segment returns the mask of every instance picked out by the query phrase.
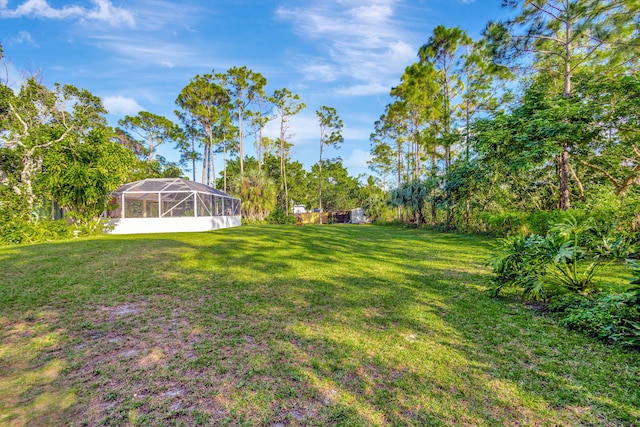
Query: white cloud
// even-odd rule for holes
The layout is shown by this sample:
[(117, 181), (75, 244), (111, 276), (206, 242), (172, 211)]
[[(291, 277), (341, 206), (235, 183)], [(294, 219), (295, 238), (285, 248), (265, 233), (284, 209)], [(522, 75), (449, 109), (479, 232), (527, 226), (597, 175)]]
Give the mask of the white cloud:
[(126, 25), (130, 27), (135, 27), (135, 19), (132, 13), (125, 9), (113, 6), (110, 0), (92, 0), (94, 7), (89, 9), (76, 5), (69, 5), (58, 8), (50, 6), (47, 0), (27, 0), (14, 9), (8, 9), (8, 1), (4, 0), (0, 2), (0, 17), (5, 18), (13, 18), (30, 17), (52, 19), (65, 19), (76, 18), (84, 20), (105, 22), (113, 26), (121, 26)]
[(337, 80), (339, 73), (335, 66), (328, 64), (322, 64), (318, 63), (316, 64), (301, 65), (300, 68), (306, 77), (307, 80), (312, 80), (326, 82), (332, 82)]
[(201, 6), (197, 6), (189, 2), (170, 0), (138, 0), (130, 5), (136, 18), (136, 24), (139, 29), (144, 30), (159, 30), (167, 32), (167, 34), (179, 33), (180, 29), (189, 32), (195, 32), (190, 27), (205, 17), (209, 11), (210, 5)]
[(335, 91), (340, 95), (355, 96), (360, 96), (375, 95), (383, 93), (388, 93), (394, 83), (390, 81), (386, 83), (382, 82), (372, 82), (364, 84), (356, 84), (351, 86), (339, 88)]
[(30, 33), (26, 31), (19, 31), (17, 36), (11, 39), (11, 41), (17, 44), (29, 44), (33, 46), (38, 47), (38, 45), (32, 37)]
[(114, 96), (108, 96), (103, 99), (104, 107), (108, 110), (110, 114), (123, 115), (132, 115), (144, 110), (144, 108), (140, 106), (134, 98), (127, 97), (120, 95)]
[(312, 57), (298, 61), (298, 68), (308, 80), (330, 82), (339, 80), (348, 81), (351, 86), (338, 89), (338, 94), (349, 95), (367, 95), (387, 93), (407, 65), (415, 60), (417, 49), (407, 40), (416, 37), (406, 31), (402, 23), (395, 19), (398, 0), (365, 0), (359, 1), (337, 0), (314, 0), (309, 6), (286, 9), (282, 8), (278, 9), (277, 16), (292, 23), (296, 33), (318, 43), (318, 49), (324, 52), (327, 58), (322, 61)]
[(98, 47), (112, 51), (123, 57), (141, 64), (155, 64), (168, 68), (172, 68), (179, 65), (197, 63), (197, 56), (190, 47), (182, 44), (164, 41), (158, 39), (154, 37), (139, 37), (134, 40), (129, 37), (114, 35), (102, 35), (93, 37), (93, 39)]
[(110, 0), (92, 0), (96, 6), (95, 8), (87, 11), (86, 15), (86, 19), (100, 21), (108, 23), (114, 27), (118, 27), (124, 24), (130, 27), (135, 27), (135, 20), (132, 13), (124, 9), (113, 6)]
[(13, 10), (6, 8), (7, 4), (2, 5), (2, 9), (0, 12), (0, 16), (11, 18), (30, 16), (42, 18), (57, 19), (62, 19), (76, 16), (80, 16), (84, 13), (84, 9), (78, 6), (66, 6), (60, 9), (56, 9), (51, 7), (46, 0), (28, 0), (23, 3)]

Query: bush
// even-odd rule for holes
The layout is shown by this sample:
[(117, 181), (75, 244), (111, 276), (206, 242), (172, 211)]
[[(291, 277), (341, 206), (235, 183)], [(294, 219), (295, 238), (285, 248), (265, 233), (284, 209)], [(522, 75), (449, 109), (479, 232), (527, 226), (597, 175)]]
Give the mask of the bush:
[(552, 211), (536, 211), (528, 213), (519, 211), (514, 211), (495, 213), (485, 213), (481, 215), (481, 219), (485, 225), (487, 234), (498, 236), (506, 236), (518, 234), (530, 235), (535, 234), (540, 235), (544, 235), (548, 233), (554, 224), (562, 223), (571, 218), (581, 221), (586, 220), (586, 215), (583, 211), (573, 210), (566, 211), (558, 210)]
[(549, 307), (564, 327), (585, 332), (595, 337), (633, 347), (640, 347), (640, 262), (628, 259), (627, 264), (633, 275), (631, 284), (635, 286), (625, 293), (611, 294), (598, 293), (592, 281), (595, 270), (600, 266), (604, 256), (611, 255), (611, 247), (601, 242), (593, 243), (594, 227), (592, 220), (578, 221), (570, 217), (565, 221), (552, 226), (545, 237), (517, 235), (502, 240), (491, 261), (494, 275), (491, 293), (496, 297), (504, 288), (511, 287), (519, 289), (525, 297), (546, 300), (552, 297)]
[(490, 263), (495, 275), (491, 292), (495, 297), (506, 287), (520, 288), (525, 297), (537, 299), (546, 299), (552, 293), (559, 292), (592, 293), (596, 290), (593, 284), (593, 276), (604, 260), (604, 250), (597, 251), (585, 245), (588, 234), (592, 228), (591, 221), (579, 221), (569, 216), (565, 221), (552, 226), (544, 238), (535, 234), (528, 237), (520, 235), (502, 240)]
[(527, 215), (527, 225), (531, 232), (536, 234), (545, 235), (547, 234), (558, 224), (566, 223), (568, 221), (574, 221), (578, 223), (583, 223), (587, 221), (587, 215), (582, 211), (573, 209), (569, 210), (537, 211), (532, 212)]
[(376, 220), (372, 222), (372, 224), (380, 226), (397, 226), (402, 227), (406, 226), (406, 223), (399, 219), (395, 219), (391, 220)]
[(527, 237), (523, 235), (518, 235), (501, 240), (500, 245), (495, 252), (490, 263), (493, 269), (495, 276), (492, 281), (493, 285), (490, 291), (492, 295), (497, 297), (504, 288), (511, 287), (519, 288), (524, 296), (536, 299), (546, 299), (547, 293), (543, 280), (547, 270), (545, 258), (540, 257), (538, 247), (545, 241), (541, 236), (535, 235)]
[(501, 236), (517, 234), (529, 234), (524, 231), (529, 231), (523, 229), (526, 222), (526, 213), (522, 212), (503, 212), (499, 213), (485, 213), (480, 216), (486, 227), (486, 232), (491, 235)]
[(601, 294), (590, 296), (571, 294), (559, 298), (548, 307), (554, 312), (562, 325), (568, 328), (582, 331), (592, 336), (633, 347), (640, 347), (640, 287), (629, 292), (616, 294)]
[(292, 225), (296, 225), (296, 220), (295, 216), (291, 215), (287, 215), (282, 209), (278, 208), (270, 212), (265, 221), (269, 224)]
[(12, 221), (3, 222), (0, 226), (0, 242), (5, 245), (10, 245), (26, 243), (35, 243), (53, 241), (71, 238), (74, 234), (75, 227), (71, 226), (64, 220), (43, 220), (35, 222), (22, 221), (14, 218)]
[(638, 249), (636, 242), (636, 236), (632, 233), (618, 229), (617, 224), (611, 223), (598, 222), (592, 228), (590, 233), (586, 237), (585, 245), (604, 256), (622, 260), (634, 256)]

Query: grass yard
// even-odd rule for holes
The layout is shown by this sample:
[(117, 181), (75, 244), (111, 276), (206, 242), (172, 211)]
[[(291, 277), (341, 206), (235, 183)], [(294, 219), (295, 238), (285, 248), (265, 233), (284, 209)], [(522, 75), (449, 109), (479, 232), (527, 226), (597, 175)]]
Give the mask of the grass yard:
[[(260, 226), (201, 233), (134, 236), (112, 236), (39, 245), (0, 248), (0, 426), (239, 425), (422, 425), (431, 426), (528, 425), (640, 425), (640, 353), (609, 346), (556, 325), (551, 319), (508, 299), (490, 299), (483, 291), (488, 287), (490, 239), (387, 227), (359, 226)], [(618, 266), (609, 274), (614, 286), (625, 283)]]

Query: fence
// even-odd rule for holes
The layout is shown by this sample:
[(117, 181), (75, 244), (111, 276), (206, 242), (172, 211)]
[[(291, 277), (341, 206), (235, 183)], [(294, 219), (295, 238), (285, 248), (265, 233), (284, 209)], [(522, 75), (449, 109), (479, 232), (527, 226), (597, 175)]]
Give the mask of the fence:
[[(324, 212), (320, 213), (316, 212), (301, 213), (296, 215), (299, 224), (346, 224), (352, 222), (352, 211), (335, 211), (331, 212)], [(322, 215), (322, 220), (320, 223), (320, 215)]]

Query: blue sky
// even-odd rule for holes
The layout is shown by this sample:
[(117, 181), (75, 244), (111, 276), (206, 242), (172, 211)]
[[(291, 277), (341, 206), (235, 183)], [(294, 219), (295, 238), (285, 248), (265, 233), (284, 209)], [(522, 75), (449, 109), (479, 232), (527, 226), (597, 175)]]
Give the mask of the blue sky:
[[(435, 25), (460, 26), (476, 39), (488, 20), (503, 16), (499, 0), (194, 0), (173, 1), (152, 0), (0, 0), (0, 36), (13, 85), (19, 85), (21, 76), (38, 73), (45, 84), (66, 83), (87, 89), (102, 98), (110, 113), (108, 117), (112, 126), (125, 115), (133, 115), (142, 109), (174, 119), (175, 98), (193, 76), (211, 71), (224, 72), (228, 67), (245, 65), (267, 77), (267, 92), (286, 87), (299, 95), (308, 107), (291, 122), (292, 159), (301, 161), (308, 168), (319, 159), (319, 131), (315, 112), (322, 104), (336, 108), (344, 123), (344, 142), (339, 150), (330, 150), (324, 158), (340, 156), (352, 175), (369, 174), (366, 163), (370, 146), (369, 138), (373, 125), (390, 101), (389, 90), (397, 84), (405, 67), (416, 61), (419, 47), (426, 43)], [(179, 156), (169, 147), (161, 147), (160, 152), (171, 161)], [(245, 153), (253, 154), (252, 139), (246, 143)], [(275, 125), (267, 130), (276, 137)]]

